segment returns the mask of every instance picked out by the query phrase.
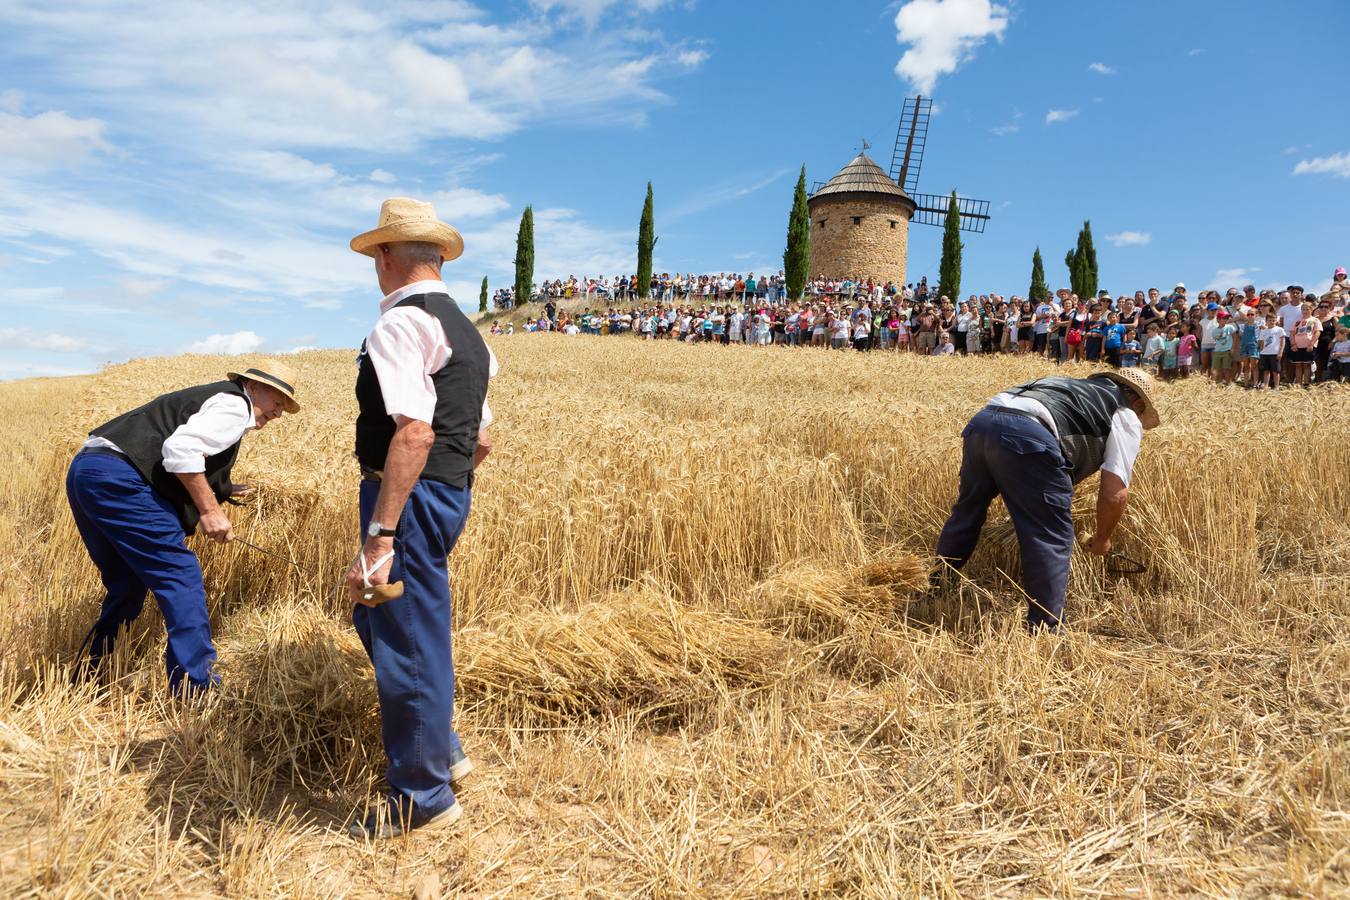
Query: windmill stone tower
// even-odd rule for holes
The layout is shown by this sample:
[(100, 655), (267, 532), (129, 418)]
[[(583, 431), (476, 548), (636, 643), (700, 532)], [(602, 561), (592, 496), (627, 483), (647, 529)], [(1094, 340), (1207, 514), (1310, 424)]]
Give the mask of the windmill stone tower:
[(812, 278), (870, 278), (904, 284), (909, 224), (917, 205), (886, 172), (863, 151), (808, 198), (811, 238), (808, 270)]
[[(817, 182), (808, 200), (810, 227), (809, 278), (867, 278), (904, 285), (910, 222), (942, 227), (945, 223), (950, 196), (917, 193), (918, 181), (931, 113), (932, 99), (919, 96), (904, 100), (889, 174), (866, 154), (869, 145), (864, 141), (862, 151), (825, 184)], [(959, 227), (964, 231), (982, 233), (989, 219), (989, 201), (958, 197)]]

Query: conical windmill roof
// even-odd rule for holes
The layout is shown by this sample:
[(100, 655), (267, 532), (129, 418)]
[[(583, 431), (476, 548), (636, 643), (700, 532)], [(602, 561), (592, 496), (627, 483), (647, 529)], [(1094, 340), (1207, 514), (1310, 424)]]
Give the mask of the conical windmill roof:
[(870, 193), (890, 195), (912, 201), (902, 188), (874, 161), (864, 153), (860, 153), (823, 186), (811, 195), (812, 199), (831, 194), (844, 193)]

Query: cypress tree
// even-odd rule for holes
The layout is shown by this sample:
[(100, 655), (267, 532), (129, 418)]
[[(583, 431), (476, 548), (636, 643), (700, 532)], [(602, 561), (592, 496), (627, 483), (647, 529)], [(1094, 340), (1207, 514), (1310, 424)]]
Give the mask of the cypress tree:
[(487, 312), (488, 308), (488, 277), (484, 276), (481, 284), (479, 298), (479, 313)]
[(637, 279), (637, 291), (639, 299), (645, 300), (649, 295), (652, 276), (652, 256), (656, 240), (654, 233), (653, 195), (651, 182), (648, 181), (646, 195), (640, 219), (638, 236)]
[(1090, 229), (1090, 221), (1085, 220), (1083, 229), (1079, 232), (1076, 247), (1065, 255), (1065, 263), (1069, 270), (1071, 291), (1086, 301), (1095, 298), (1098, 288), (1097, 260)]
[(1098, 264), (1089, 221), (1085, 220), (1082, 232), (1082, 252), (1084, 256), (1084, 283), (1085, 293), (1079, 294), (1083, 299), (1088, 300), (1096, 296), (1098, 289)]
[(1048, 291), (1045, 279), (1042, 257), (1037, 246), (1033, 255), (1031, 280), (1028, 298), (1034, 302), (1042, 300)]
[(809, 231), (809, 213), (807, 205), (806, 178), (805, 167), (803, 163), (796, 186), (788, 224), (785, 252), (783, 256), (786, 292), (791, 299), (798, 300), (802, 297), (808, 277), (810, 236)]
[(959, 203), (954, 190), (950, 198), (944, 229), (943, 246), (939, 272), (939, 293), (956, 303), (959, 299), (961, 276), (961, 256), (963, 245), (959, 236), (960, 220)]
[(518, 231), (515, 261), (515, 304), (519, 306), (531, 300), (534, 265), (534, 243), (532, 206), (527, 205), (523, 211)]

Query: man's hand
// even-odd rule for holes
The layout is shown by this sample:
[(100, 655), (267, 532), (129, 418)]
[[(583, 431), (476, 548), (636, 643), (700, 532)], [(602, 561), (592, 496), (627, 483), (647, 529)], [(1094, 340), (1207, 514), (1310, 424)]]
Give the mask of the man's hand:
[(367, 538), (360, 555), (347, 572), (345, 578), (351, 599), (356, 603), (371, 607), (378, 604), (366, 601), (361, 597), (367, 584), (363, 579), (362, 560), (369, 574), (367, 583), (371, 586), (388, 584), (393, 562), (392, 555), (376, 568), (374, 564), (393, 550), (393, 538), (389, 537)]
[(1110, 552), (1112, 544), (1110, 538), (1093, 535), (1087, 544), (1087, 548), (1090, 553), (1099, 556), (1105, 556)]
[(473, 465), (475, 469), (489, 454), (494, 446), (486, 428), (483, 428), (479, 431), (473, 459)]
[(232, 526), (229, 520), (218, 507), (201, 515), (200, 522), (200, 529), (211, 540), (221, 543), (228, 543), (233, 539)]

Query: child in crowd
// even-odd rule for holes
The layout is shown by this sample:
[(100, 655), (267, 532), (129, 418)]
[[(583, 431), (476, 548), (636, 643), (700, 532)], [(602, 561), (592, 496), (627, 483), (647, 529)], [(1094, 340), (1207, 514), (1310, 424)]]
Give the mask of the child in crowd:
[(1217, 383), (1227, 384), (1232, 382), (1235, 372), (1235, 340), (1238, 330), (1237, 326), (1231, 323), (1231, 314), (1226, 310), (1220, 309), (1216, 317), (1217, 325), (1210, 330), (1212, 343), (1210, 375)]
[(1162, 378), (1166, 381), (1175, 380), (1178, 376), (1179, 367), (1180, 345), (1179, 326), (1171, 325), (1167, 328), (1162, 357)]
[(1138, 366), (1142, 350), (1139, 342), (1136, 338), (1136, 329), (1130, 328), (1126, 330), (1125, 339), (1121, 349), (1121, 367), (1132, 368)]
[(1121, 352), (1127, 327), (1119, 323), (1118, 315), (1114, 312), (1108, 314), (1104, 331), (1104, 347), (1108, 363), (1115, 368), (1119, 368), (1121, 364)]
[(1266, 316), (1266, 327), (1260, 330), (1258, 337), (1260, 348), (1260, 361), (1259, 365), (1260, 377), (1257, 387), (1264, 387), (1268, 381), (1273, 390), (1278, 390), (1281, 372), (1281, 364), (1287, 332), (1278, 324), (1276, 315), (1272, 312)]
[(1179, 374), (1182, 379), (1189, 377), (1198, 353), (1198, 340), (1190, 323), (1183, 321), (1180, 325), (1180, 347), (1178, 353), (1178, 366)]
[(1329, 378), (1341, 382), (1350, 381), (1350, 329), (1343, 325), (1336, 325), (1335, 342), (1332, 347), (1330, 357)]
[(901, 315), (897, 315), (892, 320), (892, 326), (895, 330), (896, 342), (896, 348), (900, 351), (908, 351), (910, 340), (910, 326), (907, 316)]
[(939, 345), (934, 351), (933, 355), (953, 355), (955, 352), (955, 347), (952, 341), (950, 333), (945, 331), (941, 333), (939, 340)]
[(855, 350), (862, 351), (869, 350), (870, 335), (871, 327), (870, 322), (866, 317), (858, 316), (853, 327), (853, 345)]
[(1152, 371), (1153, 375), (1160, 375), (1163, 349), (1165, 339), (1160, 333), (1159, 325), (1155, 322), (1150, 322), (1147, 328), (1147, 335), (1144, 347), (1144, 362)]
[(1258, 363), (1260, 354), (1258, 340), (1259, 328), (1255, 309), (1248, 308), (1244, 314), (1240, 335), (1241, 377), (1243, 384), (1249, 388), (1255, 387), (1258, 380)]

